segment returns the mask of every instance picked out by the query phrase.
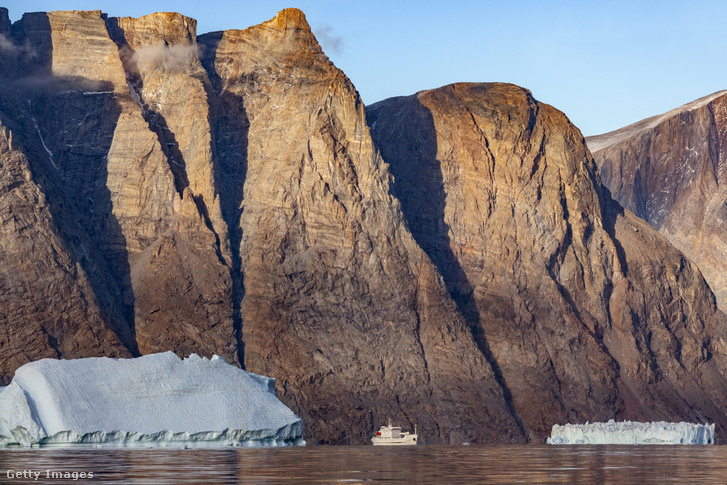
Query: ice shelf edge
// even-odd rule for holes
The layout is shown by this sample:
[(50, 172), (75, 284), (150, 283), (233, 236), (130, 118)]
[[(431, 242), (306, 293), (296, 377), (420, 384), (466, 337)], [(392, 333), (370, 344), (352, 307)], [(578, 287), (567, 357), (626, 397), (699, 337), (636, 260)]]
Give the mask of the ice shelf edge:
[(193, 433), (183, 432), (175, 432), (166, 430), (149, 434), (121, 431), (97, 431), (80, 435), (74, 431), (63, 431), (36, 441), (24, 427), (18, 427), (11, 430), (12, 437), (0, 435), (0, 447), (50, 447), (84, 445), (97, 445), (115, 447), (154, 447), (177, 446), (200, 447), (225, 447), (230, 446), (257, 447), (302, 446), (306, 444), (303, 438), (303, 425), (301, 420), (276, 430), (256, 430), (252, 431), (227, 429), (223, 431), (213, 431)]

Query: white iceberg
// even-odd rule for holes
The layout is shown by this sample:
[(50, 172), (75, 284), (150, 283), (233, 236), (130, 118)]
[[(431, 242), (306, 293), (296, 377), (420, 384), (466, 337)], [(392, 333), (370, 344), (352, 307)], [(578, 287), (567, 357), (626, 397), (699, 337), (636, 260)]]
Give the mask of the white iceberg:
[(686, 423), (656, 422), (645, 423), (628, 421), (620, 422), (612, 420), (604, 423), (553, 425), (550, 438), (546, 439), (548, 444), (625, 444), (629, 445), (650, 444), (666, 445), (671, 444), (714, 444), (714, 435), (715, 425)]
[(209, 446), (266, 446), (303, 444), (303, 422), (275, 396), (273, 379), (244, 371), (225, 362), (221, 357), (201, 358), (194, 354), (183, 360), (170, 351), (131, 359), (91, 358), (72, 360), (45, 359), (27, 364), (18, 369), (11, 384), (0, 391), (0, 446), (22, 446), (105, 443), (121, 446), (178, 445)]

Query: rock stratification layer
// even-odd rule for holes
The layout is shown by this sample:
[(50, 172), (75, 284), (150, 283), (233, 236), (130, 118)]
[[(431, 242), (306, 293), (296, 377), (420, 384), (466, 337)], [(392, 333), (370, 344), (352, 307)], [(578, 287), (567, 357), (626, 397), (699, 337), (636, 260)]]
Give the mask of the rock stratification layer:
[(620, 203), (647, 221), (697, 264), (717, 297), (718, 306), (723, 310), (727, 309), (727, 192), (727, 92), (721, 91), (661, 115), (647, 119), (611, 133), (588, 138), (587, 142), (599, 167), (603, 181)]
[(450, 292), (471, 325), (478, 344), (493, 365), (527, 431), (539, 440), (548, 435), (552, 423), (612, 418), (716, 420), (723, 429), (727, 420), (722, 404), (726, 396), (725, 315), (716, 310), (712, 295), (697, 268), (645, 223), (616, 204), (601, 185), (595, 165), (578, 130), (559, 111), (537, 101), (524, 89), (504, 84), (456, 84), (410, 96), (381, 101), (368, 109), (374, 139), (395, 178), (393, 191), (400, 200), (413, 234), (441, 271)]

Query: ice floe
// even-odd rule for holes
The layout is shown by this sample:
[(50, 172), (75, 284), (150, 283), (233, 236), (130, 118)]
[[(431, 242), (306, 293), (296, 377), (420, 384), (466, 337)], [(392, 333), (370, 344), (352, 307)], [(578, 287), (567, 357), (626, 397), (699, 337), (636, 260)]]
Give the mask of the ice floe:
[(194, 354), (182, 360), (170, 351), (131, 359), (91, 358), (72, 360), (45, 359), (27, 364), (18, 369), (11, 384), (0, 391), (0, 446), (21, 446), (75, 444), (111, 444), (119, 446), (177, 445), (212, 446), (265, 446), (303, 444), (303, 422), (276, 397), (274, 391), (274, 379), (244, 371), (227, 363), (220, 357), (202, 358)]
[(682, 422), (678, 423), (668, 422), (651, 422), (647, 423), (626, 421), (618, 422), (611, 420), (605, 423), (595, 423), (556, 425), (552, 427), (551, 437), (547, 439), (547, 444), (665, 444), (714, 444), (714, 424), (697, 424)]

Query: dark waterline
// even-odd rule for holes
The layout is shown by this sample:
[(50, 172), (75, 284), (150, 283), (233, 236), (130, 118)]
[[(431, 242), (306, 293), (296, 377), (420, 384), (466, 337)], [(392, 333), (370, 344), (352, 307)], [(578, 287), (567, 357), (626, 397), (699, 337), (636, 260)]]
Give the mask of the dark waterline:
[[(614, 483), (672, 483), (727, 484), (727, 446), (562, 446), (532, 445), (526, 446), (311, 447), (196, 450), (174, 449), (62, 449), (8, 450), (0, 451), (0, 483), (56, 484), (60, 483), (159, 484), (213, 483), (218, 484), (253, 483), (265, 484), (290, 483), (430, 483), (434, 484), (505, 483)], [(93, 473), (93, 479), (63, 480), (46, 478), (46, 470), (73, 473)], [(37, 481), (32, 478), (11, 478), (10, 472), (17, 474), (26, 471), (41, 473)]]

